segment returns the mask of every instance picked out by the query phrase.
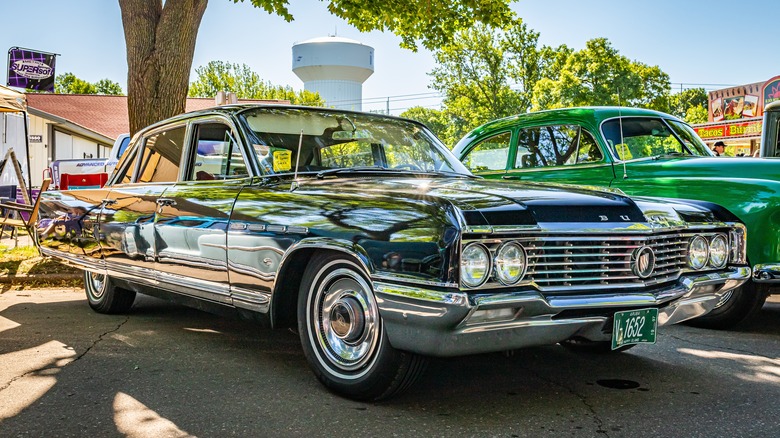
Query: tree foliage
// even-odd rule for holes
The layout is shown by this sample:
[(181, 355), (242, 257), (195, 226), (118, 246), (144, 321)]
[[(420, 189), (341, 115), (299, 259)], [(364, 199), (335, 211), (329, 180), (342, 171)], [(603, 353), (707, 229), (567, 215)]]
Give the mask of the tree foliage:
[(95, 83), (91, 83), (77, 77), (73, 73), (67, 72), (56, 76), (55, 81), (55, 93), (64, 94), (90, 94), (113, 95), (121, 95), (122, 91), (121, 86), (116, 82), (111, 81), (108, 79), (102, 79)]
[(566, 55), (557, 77), (549, 77), (539, 81), (538, 87), (534, 90), (533, 103), (534, 110), (562, 107), (597, 105), (618, 105), (667, 110), (669, 103), (669, 77), (657, 66), (650, 66), (636, 61), (632, 61), (618, 52), (606, 38), (597, 38), (587, 42), (585, 48), (579, 51), (573, 51)]
[(304, 90), (297, 92), (288, 86), (276, 86), (264, 80), (246, 64), (229, 63), (221, 61), (212, 61), (195, 69), (197, 77), (189, 86), (188, 97), (214, 97), (218, 91), (233, 92), (238, 98), (247, 99), (270, 99), (287, 100), (296, 105), (323, 106), (325, 103), (317, 93)]
[[(131, 133), (159, 120), (178, 114), (184, 110), (188, 88), (189, 77), (198, 29), (209, 0), (119, 0), (127, 50), (128, 70), (128, 109)], [(482, 23), (492, 26), (501, 26), (513, 20), (515, 16), (509, 7), (509, 0), (450, 0), (444, 8), (429, 0), (385, 1), (350, 0), (327, 0), (329, 13), (344, 19), (361, 31), (390, 31), (401, 37), (403, 47), (416, 49), (419, 45), (431, 49), (447, 44), (457, 31)], [(289, 0), (250, 0), (251, 4), (273, 15), (278, 15), (290, 22), (294, 19), (288, 9)], [(236, 4), (244, 0), (233, 0)]]
[(692, 88), (675, 93), (670, 96), (670, 107), (668, 112), (692, 124), (708, 122), (708, 113), (707, 109), (708, 101), (708, 96), (706, 91), (702, 88)]

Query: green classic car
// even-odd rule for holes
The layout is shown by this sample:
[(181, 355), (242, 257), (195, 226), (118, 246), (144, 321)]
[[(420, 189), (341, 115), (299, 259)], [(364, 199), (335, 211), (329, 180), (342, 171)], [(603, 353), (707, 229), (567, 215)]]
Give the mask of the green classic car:
[(648, 196), (689, 199), (709, 202), (722, 206), (748, 227), (748, 256), (753, 269), (753, 279), (722, 301), (715, 311), (693, 321), (694, 325), (711, 328), (729, 328), (740, 322), (763, 305), (766, 298), (780, 283), (780, 161), (766, 159), (716, 157), (686, 123), (668, 114), (644, 109), (609, 107), (580, 107), (545, 111), (518, 115), (490, 122), (470, 132), (454, 148), (455, 155), (475, 174), (494, 179), (573, 184), (580, 186), (607, 186), (619, 189), (631, 196)]

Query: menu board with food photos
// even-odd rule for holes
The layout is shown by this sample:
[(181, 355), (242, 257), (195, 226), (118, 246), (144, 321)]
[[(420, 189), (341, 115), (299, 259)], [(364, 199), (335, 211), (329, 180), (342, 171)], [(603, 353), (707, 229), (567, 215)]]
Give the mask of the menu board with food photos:
[(758, 117), (762, 115), (760, 103), (761, 101), (761, 93), (764, 82), (760, 82), (751, 84), (714, 91), (709, 93), (709, 121), (712, 122), (735, 120)]

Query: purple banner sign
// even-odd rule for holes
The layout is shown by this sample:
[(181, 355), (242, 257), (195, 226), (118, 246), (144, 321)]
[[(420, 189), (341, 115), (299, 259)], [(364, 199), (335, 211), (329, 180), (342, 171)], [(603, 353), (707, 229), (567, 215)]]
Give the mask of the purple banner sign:
[(8, 76), (7, 85), (9, 86), (33, 90), (53, 92), (54, 90), (56, 54), (14, 47), (8, 50)]

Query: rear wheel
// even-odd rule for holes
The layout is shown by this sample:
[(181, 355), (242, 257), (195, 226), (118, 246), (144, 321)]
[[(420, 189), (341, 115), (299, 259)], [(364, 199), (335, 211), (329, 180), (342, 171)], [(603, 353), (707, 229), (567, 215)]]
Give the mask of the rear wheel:
[(320, 253), (313, 256), (304, 274), (299, 294), (298, 307), (298, 319), (299, 333), (306, 358), (320, 382), (334, 392), (356, 400), (378, 400), (390, 397), (406, 389), (417, 379), (424, 369), (427, 360), (417, 355), (397, 350), (389, 344), (370, 282), (356, 263), (337, 254)]
[(85, 290), (90, 307), (97, 312), (106, 314), (123, 313), (127, 312), (131, 307), (135, 298), (135, 292), (116, 287), (110, 277), (104, 274), (85, 271), (84, 276)]
[(687, 321), (686, 324), (697, 327), (712, 329), (728, 329), (732, 328), (741, 322), (747, 319), (759, 311), (763, 305), (767, 297), (766, 291), (758, 287), (751, 279), (742, 285), (742, 286), (727, 293), (712, 311), (703, 316)]

